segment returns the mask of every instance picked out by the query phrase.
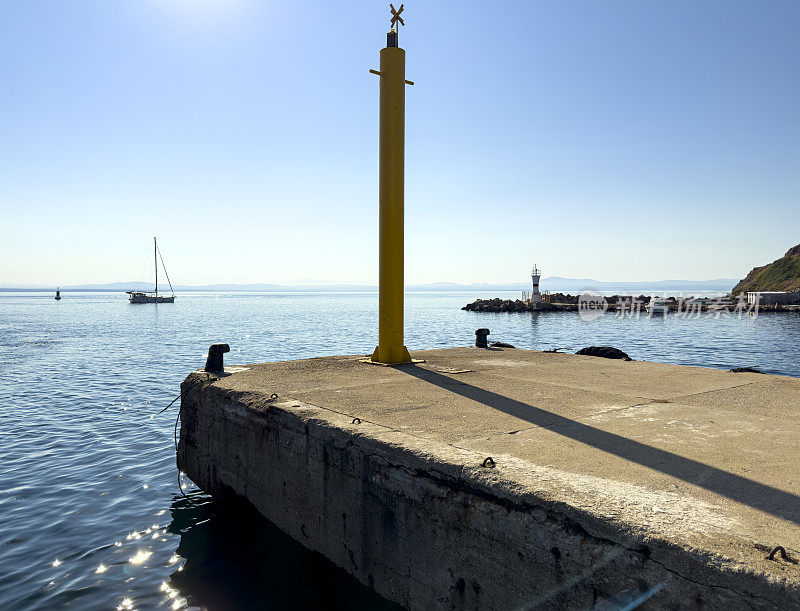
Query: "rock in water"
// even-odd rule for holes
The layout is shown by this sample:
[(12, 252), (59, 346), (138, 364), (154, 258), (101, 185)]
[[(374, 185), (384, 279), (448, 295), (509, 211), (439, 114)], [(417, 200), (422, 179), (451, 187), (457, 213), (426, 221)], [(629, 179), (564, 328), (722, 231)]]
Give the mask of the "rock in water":
[(626, 361), (630, 361), (632, 360), (627, 354), (620, 350), (612, 347), (605, 347), (591, 346), (579, 350), (576, 354), (580, 355), (593, 356), (612, 359), (621, 359)]

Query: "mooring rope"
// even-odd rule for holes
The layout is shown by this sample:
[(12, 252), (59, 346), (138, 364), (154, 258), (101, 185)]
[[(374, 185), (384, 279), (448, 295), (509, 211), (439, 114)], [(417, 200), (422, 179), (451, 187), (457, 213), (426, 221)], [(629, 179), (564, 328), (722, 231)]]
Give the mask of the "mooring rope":
[(178, 399), (182, 399), (184, 395), (200, 381), (199, 379), (194, 379), (192, 383), (188, 385), (186, 389), (181, 391), (178, 396), (177, 396), (164, 408), (157, 413), (160, 414), (164, 412), (175, 403)]
[[(191, 389), (202, 381), (199, 379), (195, 379), (184, 389), (164, 408), (157, 413), (160, 414), (164, 412), (181, 398), (181, 403), (175, 421), (173, 434), (175, 455), (177, 461), (178, 451), (178, 424), (181, 418), (182, 412), (182, 399)], [(187, 499), (190, 499), (183, 490), (181, 479), (181, 472), (178, 468), (178, 484), (180, 493)]]

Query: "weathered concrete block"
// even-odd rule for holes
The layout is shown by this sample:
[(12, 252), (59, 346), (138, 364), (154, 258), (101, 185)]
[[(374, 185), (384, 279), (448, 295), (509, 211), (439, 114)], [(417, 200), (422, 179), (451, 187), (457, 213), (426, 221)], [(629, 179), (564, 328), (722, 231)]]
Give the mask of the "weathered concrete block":
[[(364, 418), (356, 425), (350, 415), (285, 397), (269, 402), (267, 393), (243, 392), (232, 382), (195, 372), (186, 381), (178, 456), (179, 467), (200, 487), (218, 496), (229, 490), (247, 498), (264, 516), (309, 548), (318, 551), (386, 597), (412, 609), (446, 609), (581, 608), (646, 601), (651, 608), (693, 608), (742, 609), (800, 606), (800, 580), (793, 564), (771, 574), (707, 547), (692, 547), (671, 524), (686, 518), (684, 507), (705, 507), (674, 492), (651, 493), (638, 484), (564, 472), (510, 455), (495, 454), (496, 468), (481, 467), (485, 454), (430, 436), (420, 436)], [(648, 523), (631, 519), (632, 512), (656, 511), (660, 502), (674, 520)], [(701, 533), (704, 541), (728, 524), (713, 512), (696, 518), (711, 524)], [(302, 375), (303, 362), (293, 366), (292, 376)], [(374, 367), (370, 375), (389, 375)]]

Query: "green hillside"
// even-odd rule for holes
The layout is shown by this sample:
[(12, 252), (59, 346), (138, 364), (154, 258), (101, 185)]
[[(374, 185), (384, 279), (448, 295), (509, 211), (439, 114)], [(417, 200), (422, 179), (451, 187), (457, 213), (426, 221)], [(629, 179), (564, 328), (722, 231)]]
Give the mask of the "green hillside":
[(770, 264), (761, 267), (757, 267), (750, 271), (747, 276), (734, 287), (732, 292), (735, 296), (743, 292), (766, 291), (800, 291), (800, 244), (788, 250), (783, 257)]

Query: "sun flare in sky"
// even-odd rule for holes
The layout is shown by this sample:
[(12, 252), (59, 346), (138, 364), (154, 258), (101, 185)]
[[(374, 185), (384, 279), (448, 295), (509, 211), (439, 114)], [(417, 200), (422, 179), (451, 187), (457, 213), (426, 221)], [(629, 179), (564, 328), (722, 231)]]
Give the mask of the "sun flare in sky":
[(172, 29), (174, 36), (181, 36), (182, 31), (189, 33), (223, 34), (230, 33), (231, 28), (241, 28), (254, 18), (257, 18), (254, 4), (255, 0), (146, 0), (142, 7), (132, 10), (139, 10), (142, 19), (151, 20), (159, 26)]

